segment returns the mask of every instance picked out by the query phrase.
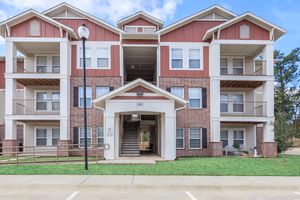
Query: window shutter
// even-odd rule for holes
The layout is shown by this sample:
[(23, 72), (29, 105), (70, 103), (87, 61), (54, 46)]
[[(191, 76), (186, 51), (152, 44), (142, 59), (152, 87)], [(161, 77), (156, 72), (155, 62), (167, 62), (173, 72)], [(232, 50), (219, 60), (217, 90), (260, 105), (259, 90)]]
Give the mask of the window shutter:
[(109, 87), (109, 90), (110, 92), (114, 90), (114, 87)]
[(207, 108), (207, 88), (202, 88), (202, 108)]
[(79, 88), (78, 87), (74, 87), (73, 93), (74, 91), (73, 98), (73, 105), (74, 107), (78, 107), (78, 102), (79, 92)]
[(202, 128), (202, 148), (205, 149), (207, 148), (207, 128)]
[(166, 91), (171, 92), (171, 88), (169, 86), (168, 88), (167, 86)]
[(78, 145), (79, 143), (79, 142), (78, 127), (73, 127), (73, 144), (74, 144)]

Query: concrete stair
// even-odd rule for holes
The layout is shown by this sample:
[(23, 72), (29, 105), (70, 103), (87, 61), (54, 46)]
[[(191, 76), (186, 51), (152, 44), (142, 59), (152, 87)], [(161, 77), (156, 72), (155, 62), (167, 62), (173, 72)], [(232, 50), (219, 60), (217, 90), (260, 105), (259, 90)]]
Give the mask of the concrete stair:
[(138, 134), (137, 123), (128, 123), (126, 127), (125, 126), (125, 131), (123, 137), (123, 141), (121, 147), (121, 155), (124, 156), (139, 156), (140, 154), (139, 146), (138, 141)]

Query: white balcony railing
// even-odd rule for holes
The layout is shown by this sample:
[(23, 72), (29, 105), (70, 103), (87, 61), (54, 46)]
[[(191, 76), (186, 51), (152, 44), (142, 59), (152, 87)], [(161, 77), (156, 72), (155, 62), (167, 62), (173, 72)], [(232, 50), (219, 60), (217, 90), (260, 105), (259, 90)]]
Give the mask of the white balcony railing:
[(31, 99), (14, 99), (13, 101), (14, 107), (13, 114), (18, 115), (59, 115), (60, 113), (60, 100), (58, 99), (45, 99), (41, 100)]
[(262, 117), (266, 116), (266, 107), (267, 103), (266, 102), (258, 101), (222, 101), (220, 102), (221, 116), (235, 116), (254, 117)]

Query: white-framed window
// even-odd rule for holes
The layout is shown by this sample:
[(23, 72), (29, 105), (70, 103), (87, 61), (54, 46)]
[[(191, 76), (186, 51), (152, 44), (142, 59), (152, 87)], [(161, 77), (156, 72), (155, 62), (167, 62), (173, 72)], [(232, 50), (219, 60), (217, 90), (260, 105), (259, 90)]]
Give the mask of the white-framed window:
[(35, 20), (33, 21), (31, 21), (30, 24), (30, 29), (29, 33), (30, 31), (30, 36), (40, 36), (41, 33), (40, 28), (40, 22)]
[[(87, 47), (85, 50), (85, 54), (86, 60), (85, 58), (86, 64), (86, 68), (91, 68), (92, 66), (92, 53), (91, 48)], [(83, 50), (84, 49), (80, 48), (80, 67), (83, 68)]]
[(97, 127), (97, 142), (99, 146), (102, 146), (104, 143), (104, 131), (103, 127)]
[(226, 58), (221, 58), (220, 63), (220, 74), (223, 75), (227, 75), (228, 73), (228, 59)]
[(36, 71), (39, 73), (46, 73), (47, 71), (47, 56), (37, 56), (36, 59)]
[(58, 128), (52, 128), (52, 146), (56, 146), (57, 145), (59, 140), (60, 140), (60, 129)]
[[(79, 127), (79, 143), (80, 147), (84, 147), (84, 127)], [(88, 147), (91, 147), (92, 141), (92, 129), (91, 127), (87, 127), (87, 139)]]
[(184, 149), (184, 128), (176, 128), (176, 149)]
[(233, 106), (233, 112), (244, 112), (244, 107), (243, 94), (232, 94)]
[(189, 101), (189, 108), (202, 108), (202, 89), (200, 88), (190, 88), (188, 89)]
[(200, 69), (200, 49), (189, 49), (189, 68), (192, 69)]
[(60, 109), (60, 92), (52, 92), (52, 111), (59, 111)]
[(244, 130), (234, 130), (233, 133), (233, 142), (234, 146), (236, 144), (240, 145), (240, 147), (244, 146), (244, 138), (245, 140), (244, 134)]
[(243, 73), (244, 64), (244, 60), (241, 58), (234, 58), (232, 61), (233, 67), (232, 65), (233, 75), (242, 75)]
[(97, 86), (96, 89), (96, 98), (98, 98), (106, 94), (110, 91), (110, 87), (106, 86)]
[(109, 48), (98, 48), (97, 51), (97, 68), (109, 68), (110, 64), (109, 66)]
[(41, 111), (46, 111), (47, 109), (47, 92), (37, 92), (36, 95), (36, 110)]
[(52, 73), (60, 73), (60, 57), (58, 56), (52, 56)]
[(192, 149), (201, 149), (202, 147), (202, 129), (200, 128), (189, 128), (189, 148)]
[(37, 128), (36, 131), (36, 146), (47, 146), (47, 128)]
[(184, 99), (184, 87), (179, 87), (175, 86), (177, 87), (171, 87), (170, 90), (171, 93), (183, 99)]
[(245, 25), (241, 25), (240, 28), (240, 38), (243, 39), (249, 39), (250, 37), (250, 30), (249, 26), (244, 24)]
[[(92, 87), (86, 87), (86, 104), (87, 108), (91, 108), (92, 106)], [(79, 107), (82, 108), (84, 107), (84, 100), (83, 87), (79, 87)]]
[(220, 106), (221, 112), (228, 112), (228, 95), (226, 94), (221, 94), (220, 100), (221, 100)]
[(182, 69), (183, 67), (183, 49), (181, 48), (172, 48), (171, 51), (171, 68), (174, 69)]
[(228, 146), (228, 130), (221, 130), (220, 139), (223, 144), (223, 148), (227, 146)]

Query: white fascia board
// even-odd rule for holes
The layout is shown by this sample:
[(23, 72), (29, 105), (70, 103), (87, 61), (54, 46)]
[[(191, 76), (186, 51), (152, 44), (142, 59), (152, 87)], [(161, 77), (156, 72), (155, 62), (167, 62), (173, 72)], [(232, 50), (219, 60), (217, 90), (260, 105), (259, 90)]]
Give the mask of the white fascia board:
[(274, 81), (274, 76), (261, 76), (257, 75), (253, 76), (246, 76), (248, 75), (238, 76), (222, 75), (221, 75), (219, 80), (224, 81), (266, 81), (271, 80), (269, 81)]
[(239, 44), (244, 45), (242, 44), (247, 44), (252, 45), (250, 44), (257, 45), (261, 45), (274, 44), (274, 41), (268, 40), (214, 40), (210, 43), (213, 44)]
[(250, 117), (238, 116), (236, 117), (220, 117), (220, 122), (256, 122), (260, 123), (269, 121), (269, 118), (267, 117)]
[(117, 22), (118, 26), (119, 24), (121, 25), (127, 22), (133, 21), (134, 20), (140, 16), (143, 18), (143, 16), (149, 19), (151, 19), (149, 20), (155, 23), (159, 23), (157, 24), (163, 25), (163, 21), (156, 18), (144, 12), (140, 11), (134, 14), (129, 16), (122, 19)]
[(52, 38), (36, 37), (9, 37), (5, 39), (7, 40), (5, 41), (14, 42), (68, 42), (68, 39), (66, 38)]

